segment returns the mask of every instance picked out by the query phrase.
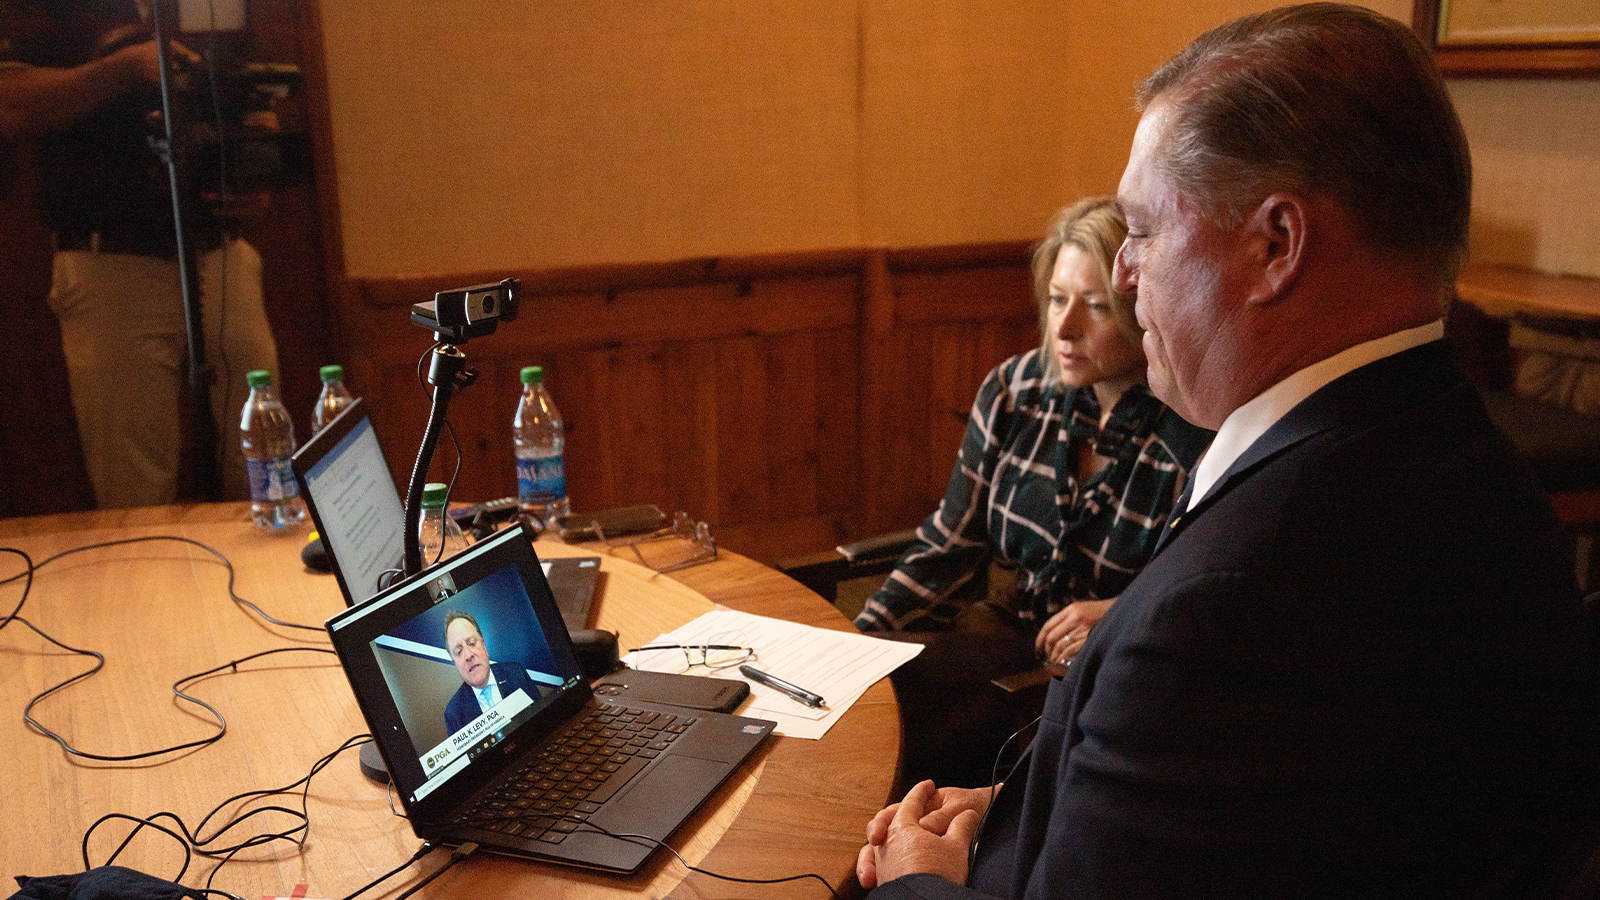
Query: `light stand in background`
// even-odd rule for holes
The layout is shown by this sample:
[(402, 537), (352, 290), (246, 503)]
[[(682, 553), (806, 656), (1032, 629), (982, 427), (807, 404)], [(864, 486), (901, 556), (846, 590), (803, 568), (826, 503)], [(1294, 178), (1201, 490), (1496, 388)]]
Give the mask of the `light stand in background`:
[(162, 2), (151, 3), (153, 35), (157, 43), (164, 138), (152, 140), (152, 144), (167, 169), (172, 203), (177, 258), (183, 302), (187, 343), (186, 378), (190, 403), (189, 414), (196, 488), (201, 500), (216, 501), (221, 495), (217, 456), (219, 438), (210, 409), (210, 373), (207, 365), (202, 326), (202, 309), (198, 289), (198, 266), (189, 246), (185, 229), (186, 218), (179, 176), (179, 154), (184, 150), (177, 145), (173, 101), (171, 48), (163, 27)]

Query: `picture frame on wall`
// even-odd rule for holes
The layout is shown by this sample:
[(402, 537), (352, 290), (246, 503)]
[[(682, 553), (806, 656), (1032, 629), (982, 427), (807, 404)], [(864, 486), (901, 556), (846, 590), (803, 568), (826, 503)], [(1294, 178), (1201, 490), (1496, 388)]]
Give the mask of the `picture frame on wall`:
[(1581, 78), (1600, 77), (1600, 5), (1590, 0), (1414, 0), (1413, 27), (1433, 49), (1446, 77)]

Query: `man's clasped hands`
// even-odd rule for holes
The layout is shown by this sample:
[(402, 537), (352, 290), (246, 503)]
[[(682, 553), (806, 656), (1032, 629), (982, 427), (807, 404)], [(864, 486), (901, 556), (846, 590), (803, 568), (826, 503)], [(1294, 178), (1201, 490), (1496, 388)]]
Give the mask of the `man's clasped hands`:
[(984, 814), (997, 788), (935, 788), (933, 781), (923, 781), (912, 788), (902, 801), (880, 811), (867, 825), (867, 843), (859, 851), (856, 872), (861, 886), (867, 890), (905, 875), (920, 872), (942, 876), (957, 884), (965, 883), (968, 871), (968, 853)]

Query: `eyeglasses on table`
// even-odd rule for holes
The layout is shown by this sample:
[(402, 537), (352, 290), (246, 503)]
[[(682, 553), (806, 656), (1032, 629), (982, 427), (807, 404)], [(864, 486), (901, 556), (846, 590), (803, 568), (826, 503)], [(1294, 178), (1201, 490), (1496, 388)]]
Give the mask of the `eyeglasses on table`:
[(596, 530), (609, 552), (618, 555), (630, 555), (639, 563), (659, 573), (669, 573), (717, 559), (717, 546), (709, 525), (695, 520), (685, 512), (675, 512), (669, 526), (644, 535), (607, 539), (597, 522)]
[[(640, 653), (681, 651), (684, 659), (684, 674), (698, 666), (714, 671), (735, 667), (757, 658), (753, 647), (725, 644), (682, 645), (678, 644), (659, 644), (629, 649), (628, 653)], [(660, 658), (641, 659), (638, 668), (655, 670)]]

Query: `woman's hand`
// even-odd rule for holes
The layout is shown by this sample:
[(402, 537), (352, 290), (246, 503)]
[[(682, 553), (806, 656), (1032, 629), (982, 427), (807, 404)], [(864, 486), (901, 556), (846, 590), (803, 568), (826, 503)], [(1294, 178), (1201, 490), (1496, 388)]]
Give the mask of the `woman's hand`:
[(1035, 640), (1036, 650), (1051, 662), (1066, 663), (1075, 656), (1082, 647), (1094, 625), (1102, 618), (1115, 600), (1092, 601), (1081, 600), (1072, 603), (1051, 617), (1040, 630)]

